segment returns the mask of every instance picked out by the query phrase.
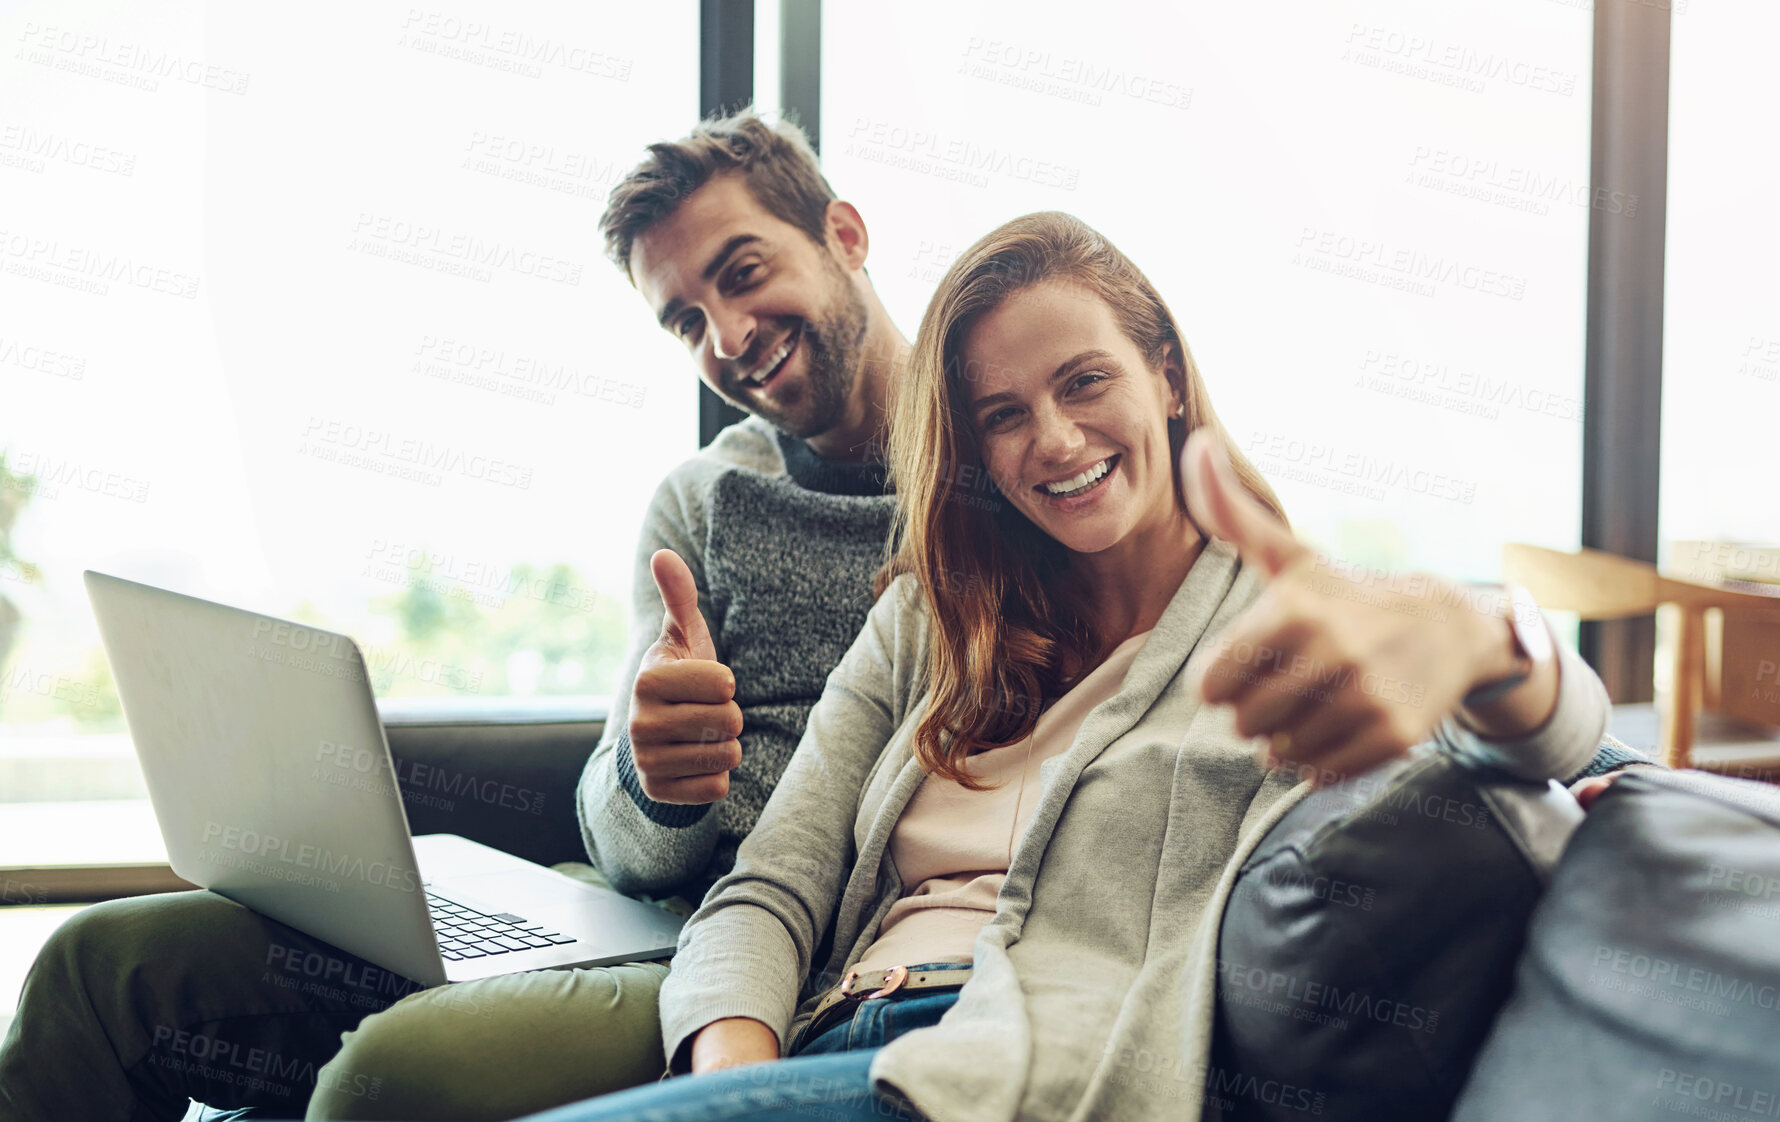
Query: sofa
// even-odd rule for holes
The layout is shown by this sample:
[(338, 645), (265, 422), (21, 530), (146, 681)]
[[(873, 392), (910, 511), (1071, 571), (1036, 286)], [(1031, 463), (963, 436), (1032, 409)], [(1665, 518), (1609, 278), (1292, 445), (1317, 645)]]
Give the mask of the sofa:
[[(1586, 816), (1562, 788), (1470, 771), (1440, 755), (1401, 762), (1309, 798), (1277, 824), (1237, 876), (1221, 934), (1218, 1025), (1203, 1097), (1207, 1119), (1618, 1119), (1780, 1117), (1780, 807), (1780, 789), (1745, 780), (1641, 768), (1621, 777)], [(573, 810), (574, 787), (601, 728), (599, 713), (559, 711), (442, 718), (386, 711), (386, 723), (413, 833), (454, 832), (544, 864), (586, 860)], [(1638, 756), (1608, 736), (1602, 766)], [(231, 1117), (194, 1108), (189, 1119)]]
[(1614, 1119), (1780, 1117), (1780, 787), (1697, 772), (1635, 767), (1583, 811), (1562, 788), (1469, 769), (1433, 754), (1391, 765), (1302, 801), (1270, 831), (1237, 876), (1220, 931), (1218, 1012), (1205, 1093), (1206, 1117), (1227, 1122), (1291, 1119)]
[(574, 806), (576, 783), (604, 728), (604, 710), (590, 705), (515, 705), (509, 709), (480, 706), (469, 714), (387, 702), (380, 706), (412, 834), (454, 833), (544, 865), (587, 860)]

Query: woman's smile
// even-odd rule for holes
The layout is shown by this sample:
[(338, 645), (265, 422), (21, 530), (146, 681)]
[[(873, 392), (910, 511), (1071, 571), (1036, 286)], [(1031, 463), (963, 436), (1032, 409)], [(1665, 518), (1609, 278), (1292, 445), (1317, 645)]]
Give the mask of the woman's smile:
[(1121, 455), (1115, 454), (1098, 461), (1085, 470), (1073, 476), (1065, 476), (1058, 480), (1036, 485), (1032, 488), (1049, 508), (1058, 512), (1071, 513), (1097, 503), (1111, 486), (1122, 459)]

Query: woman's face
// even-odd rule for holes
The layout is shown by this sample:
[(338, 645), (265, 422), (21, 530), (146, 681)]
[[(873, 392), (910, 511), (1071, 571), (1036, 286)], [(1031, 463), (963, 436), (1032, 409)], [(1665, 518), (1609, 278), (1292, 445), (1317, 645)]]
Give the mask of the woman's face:
[(1120, 543), (1138, 529), (1170, 515), (1175, 500), (1167, 421), (1179, 402), (1162, 374), (1152, 370), (1118, 325), (1110, 307), (1089, 290), (1060, 279), (1020, 291), (977, 322), (965, 337), (962, 357), (965, 401), (981, 446), (985, 467), (1004, 495), (1036, 525), (1075, 553), (1094, 554)]

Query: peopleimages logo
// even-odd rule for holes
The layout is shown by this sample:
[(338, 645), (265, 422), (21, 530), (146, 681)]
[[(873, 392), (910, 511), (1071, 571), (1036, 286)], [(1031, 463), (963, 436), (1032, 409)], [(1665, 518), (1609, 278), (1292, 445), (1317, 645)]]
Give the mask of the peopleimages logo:
[(1659, 956), (1652, 956), (1621, 948), (1598, 945), (1593, 956), (1594, 968), (1606, 967), (1611, 972), (1659, 986), (1750, 1005), (1769, 1010), (1780, 1008), (1780, 987), (1760, 980), (1753, 981), (1701, 967), (1696, 967)]
[[(1300, 978), (1280, 971), (1228, 961), (1220, 958), (1215, 966), (1222, 999), (1260, 1007), (1268, 1011), (1292, 1014), (1295, 1019), (1310, 1019), (1299, 1014), (1298, 1008), (1328, 1010), (1350, 1017), (1432, 1034), (1437, 1031), (1440, 1015), (1438, 1011), (1355, 989), (1344, 989), (1334, 984)], [(1278, 999), (1273, 1005), (1258, 1004), (1256, 996)]]
[[(80, 459), (52, 455), (33, 450), (14, 449), (12, 460), (13, 479), (8, 487), (51, 500), (59, 497), (65, 488), (136, 503), (147, 502), (150, 483), (134, 476)], [(30, 483), (20, 483), (19, 477), (28, 477)]]
[[(1672, 1096), (1692, 1099), (1718, 1107), (1728, 1107), (1750, 1116), (1772, 1118), (1780, 1115), (1780, 1096), (1770, 1089), (1752, 1088), (1697, 1073), (1664, 1068), (1659, 1071), (1656, 1088), (1669, 1091)], [(1668, 1108), (1678, 1113), (1702, 1114), (1702, 1108), (1677, 1103)], [(1730, 1118), (1738, 1116), (1716, 1109), (1708, 1116), (1720, 1118)]]
[(540, 77), (543, 66), (554, 66), (570, 72), (629, 83), (633, 67), (633, 59), (547, 35), (539, 35), (518, 28), (497, 26), (440, 12), (410, 7), (402, 24), (403, 38), (397, 43), (427, 52), (474, 62), (488, 61), (491, 57), (501, 64), (494, 68), (512, 70), (530, 77)]
[(252, 635), (254, 639), (265, 639), (275, 645), (297, 651), (307, 651), (329, 658), (351, 659), (353, 648), (350, 640), (342, 635), (262, 617), (255, 620)]
[(383, 752), (323, 739), (317, 746), (311, 779), (337, 786), (385, 794), (399, 793), (406, 804), (432, 806), (450, 811), (456, 803), (439, 795), (470, 798), (483, 804), (535, 815), (542, 813), (544, 793), (491, 778), (480, 778), (468, 773), (398, 757), (393, 758), (395, 789), (382, 781), (382, 762), (389, 758)]
[(114, 43), (110, 37), (27, 21), (17, 39), (22, 46), (17, 58), (153, 92), (159, 88), (159, 80), (164, 79), (230, 94), (245, 94), (252, 75), (144, 44), (121, 40)]
[(137, 158), (135, 154), (112, 149), (80, 139), (15, 123), (0, 126), (0, 152), (13, 153), (36, 165), (34, 170), (41, 171), (45, 161), (52, 160), (126, 177), (133, 176)]
[(294, 843), (278, 836), (213, 821), (206, 823), (203, 839), (204, 847), (270, 864), (270, 868), (286, 867), (290, 870), (340, 879), (354, 879), (375, 886), (406, 892), (418, 892), (418, 881), (414, 869), (396, 868), (383, 861), (366, 862), (362, 857), (336, 853), (310, 843)]
[(436, 486), (447, 473), (478, 481), (527, 491), (531, 486), (535, 469), (531, 465), (508, 461), (453, 446), (335, 419), (311, 415), (302, 433), (298, 453), (323, 461), (370, 468), (381, 473), (415, 478)]
[(0, 230), (0, 257), (8, 272), (101, 295), (108, 294), (111, 282), (190, 300), (197, 296), (200, 278), (149, 262), (140, 261), (126, 253), (102, 250), (12, 230)]
[(429, 334), (421, 338), (411, 370), (415, 373), (531, 401), (554, 405), (557, 391), (627, 407), (640, 408), (645, 404), (646, 387), (608, 375), (586, 373), (564, 363), (521, 354), (510, 354), (507, 350)]
[(1416, 290), (1424, 295), (1433, 295), (1434, 286), (1445, 285), (1464, 291), (1521, 301), (1525, 295), (1527, 276), (1509, 273), (1446, 256), (1430, 254), (1414, 247), (1358, 237), (1343, 232), (1302, 226), (1292, 263), (1375, 282), (1382, 278), (1422, 286)]
[[(452, 231), (391, 216), (360, 212), (351, 232), (353, 241), (347, 247), (402, 260), (414, 261), (412, 254), (426, 254), (453, 261), (484, 272), (499, 269), (519, 275), (576, 286), (581, 282), (583, 267), (580, 263), (517, 247), (458, 231)], [(479, 273), (478, 279), (489, 279)], [(396, 250), (410, 251), (406, 255)]]
[[(887, 120), (857, 117), (846, 135), (848, 155), (925, 172), (940, 170), (960, 173), (943, 178), (963, 178), (973, 186), (988, 186), (987, 175), (1002, 175), (1012, 180), (1073, 191), (1078, 187), (1081, 169), (992, 144), (986, 146), (969, 137), (920, 128), (913, 128)], [(887, 159), (886, 155), (898, 156), (914, 162)]]

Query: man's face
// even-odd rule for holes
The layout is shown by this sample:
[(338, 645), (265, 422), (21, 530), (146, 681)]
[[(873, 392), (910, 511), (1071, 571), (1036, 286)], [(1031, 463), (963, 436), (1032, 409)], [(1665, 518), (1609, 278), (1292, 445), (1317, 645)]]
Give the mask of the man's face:
[(631, 267), (636, 285), (664, 328), (681, 340), (695, 358), (701, 380), (730, 402), (803, 439), (822, 434), (839, 421), (860, 377), (867, 320), (865, 304), (836, 255), (761, 206), (738, 175), (719, 176), (689, 195), (675, 212), (640, 235), (632, 246)]

